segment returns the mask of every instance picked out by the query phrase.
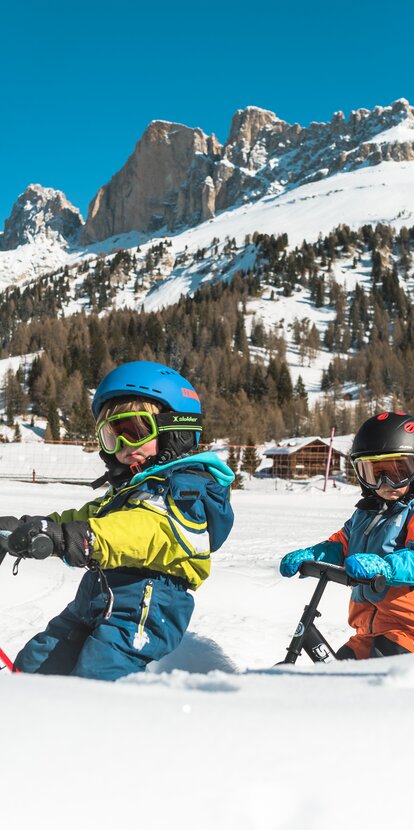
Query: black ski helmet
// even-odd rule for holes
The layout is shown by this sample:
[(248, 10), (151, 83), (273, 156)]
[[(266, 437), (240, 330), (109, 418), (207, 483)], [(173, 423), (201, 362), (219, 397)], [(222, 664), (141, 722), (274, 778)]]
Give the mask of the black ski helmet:
[(351, 460), (355, 460), (361, 457), (373, 455), (384, 455), (398, 453), (414, 453), (414, 416), (404, 412), (384, 412), (370, 418), (364, 422), (355, 435), (351, 449)]

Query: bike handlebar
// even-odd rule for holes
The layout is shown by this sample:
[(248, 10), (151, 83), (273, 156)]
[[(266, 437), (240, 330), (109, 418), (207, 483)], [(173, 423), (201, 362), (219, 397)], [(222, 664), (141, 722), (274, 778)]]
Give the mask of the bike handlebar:
[(50, 537), (44, 533), (40, 533), (28, 534), (26, 530), (19, 532), (17, 528), (14, 532), (15, 545), (10, 552), (8, 544), (9, 537), (11, 536), (11, 531), (0, 531), (0, 565), (8, 552), (17, 557), (21, 556), (24, 558), (26, 550), (30, 558), (39, 559), (45, 559), (53, 553), (53, 543)]
[(384, 575), (378, 574), (371, 578), (354, 578), (348, 575), (344, 568), (324, 562), (312, 560), (306, 560), (300, 566), (299, 571), (302, 576), (310, 576), (318, 579), (322, 576), (326, 577), (327, 581), (330, 581), (347, 586), (368, 585), (375, 593), (382, 593), (386, 587), (386, 581)]

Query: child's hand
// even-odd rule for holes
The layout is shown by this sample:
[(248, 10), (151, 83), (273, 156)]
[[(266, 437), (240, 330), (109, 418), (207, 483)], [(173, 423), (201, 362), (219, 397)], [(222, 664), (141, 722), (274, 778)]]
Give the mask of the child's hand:
[(349, 556), (345, 560), (345, 568), (347, 573), (352, 577), (356, 579), (363, 578), (370, 579), (378, 574), (382, 574), (385, 578), (388, 584), (392, 584), (392, 569), (390, 564), (383, 558), (375, 554), (354, 554)]
[(84, 567), (89, 564), (92, 554), (92, 547), (93, 537), (88, 522), (75, 521), (63, 524), (59, 524), (42, 517), (31, 517), (27, 516), (10, 535), (7, 540), (8, 551), (12, 555), (24, 558), (44, 558), (49, 555), (58, 556), (71, 566)]
[(313, 546), (305, 549), (299, 549), (286, 554), (282, 559), (280, 563), (280, 572), (283, 577), (291, 577), (296, 574), (301, 564), (305, 561), (313, 560), (315, 559)]

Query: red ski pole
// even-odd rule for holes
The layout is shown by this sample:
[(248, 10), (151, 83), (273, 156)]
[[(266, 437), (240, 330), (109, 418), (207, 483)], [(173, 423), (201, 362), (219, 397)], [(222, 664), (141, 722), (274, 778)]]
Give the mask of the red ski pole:
[(15, 667), (13, 663), (8, 657), (2, 649), (0, 647), (0, 659), (5, 665), (12, 673), (20, 673), (20, 671)]

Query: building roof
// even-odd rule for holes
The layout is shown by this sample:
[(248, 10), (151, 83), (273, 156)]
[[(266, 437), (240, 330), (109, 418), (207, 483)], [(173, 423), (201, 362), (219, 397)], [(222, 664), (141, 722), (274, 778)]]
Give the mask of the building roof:
[[(276, 456), (282, 456), (291, 455), (297, 452), (301, 449), (318, 441), (329, 448), (330, 442), (330, 438), (323, 438), (319, 436), (305, 437), (297, 437), (283, 440), (276, 447), (271, 447), (264, 452), (264, 455), (269, 458)], [(333, 442), (333, 450), (345, 457), (349, 453), (353, 439), (352, 435), (334, 437)]]

